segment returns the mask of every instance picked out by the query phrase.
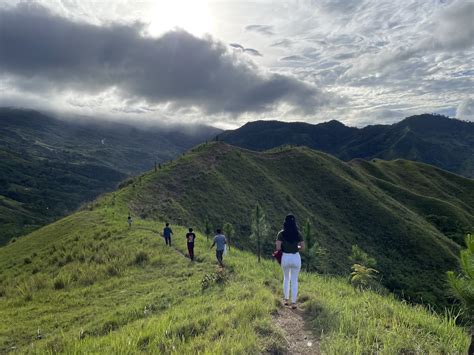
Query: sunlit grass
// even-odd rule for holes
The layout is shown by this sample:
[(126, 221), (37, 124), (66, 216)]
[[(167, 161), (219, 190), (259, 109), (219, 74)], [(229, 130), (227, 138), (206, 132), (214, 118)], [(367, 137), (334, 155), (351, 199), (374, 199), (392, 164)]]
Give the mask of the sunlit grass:
[[(0, 250), (0, 352), (15, 350), (25, 353), (137, 353), (142, 352), (159, 353), (248, 354), (285, 351), (285, 343), (281, 331), (273, 324), (272, 317), (280, 306), (281, 292), (281, 272), (277, 263), (267, 260), (257, 264), (256, 256), (233, 248), (224, 260), (226, 267), (222, 275), (212, 277), (220, 272), (204, 235), (198, 233), (195, 250), (196, 263), (186, 258), (185, 227), (174, 226), (173, 248), (167, 247), (157, 232), (163, 228), (163, 222), (136, 218), (130, 230), (126, 223), (127, 211), (120, 192), (103, 197), (89, 210), (82, 211), (35, 232)], [(393, 298), (369, 292), (357, 292), (343, 280), (302, 273), (300, 298), (308, 324), (320, 339), (323, 352), (332, 354), (401, 353), (464, 353), (468, 340), (465, 330), (455, 325), (453, 319), (435, 315), (422, 308), (403, 304)], [(209, 276), (210, 282), (204, 288), (202, 280)]]

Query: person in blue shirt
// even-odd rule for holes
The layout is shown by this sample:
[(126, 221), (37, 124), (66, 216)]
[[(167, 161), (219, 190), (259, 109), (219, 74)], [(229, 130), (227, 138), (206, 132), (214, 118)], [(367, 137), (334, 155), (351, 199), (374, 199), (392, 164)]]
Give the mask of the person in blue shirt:
[(169, 227), (169, 223), (166, 223), (166, 225), (164, 229), (163, 230), (163, 236), (165, 239), (165, 243), (171, 247), (171, 237), (173, 233), (172, 229)]
[(223, 256), (225, 248), (226, 243), (226, 239), (224, 235), (222, 233), (221, 229), (217, 229), (216, 231), (216, 235), (213, 240), (213, 244), (210, 246), (211, 250), (216, 244), (216, 257), (218, 262), (221, 267), (224, 267), (223, 262)]

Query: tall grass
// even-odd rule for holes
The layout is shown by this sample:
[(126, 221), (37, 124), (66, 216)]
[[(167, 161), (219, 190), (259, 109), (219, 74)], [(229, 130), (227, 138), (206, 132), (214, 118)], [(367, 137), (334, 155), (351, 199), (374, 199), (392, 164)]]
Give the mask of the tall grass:
[[(265, 259), (258, 265), (255, 255), (234, 248), (224, 259), (226, 267), (222, 273), (217, 267), (214, 252), (209, 250), (205, 237), (198, 232), (195, 246), (196, 262), (191, 262), (186, 256), (185, 227), (174, 226), (173, 248), (167, 247), (157, 233), (163, 226), (156, 221), (135, 219), (131, 230), (126, 224), (127, 211), (117, 194), (113, 208), (107, 203), (108, 195), (97, 202), (94, 210), (80, 212), (35, 232), (0, 250), (0, 352), (6, 352), (14, 348), (21, 353), (184, 353), (232, 354), (283, 353), (286, 349), (282, 332), (273, 324), (272, 317), (280, 306), (281, 292), (281, 271), (278, 264)], [(356, 292), (343, 280), (302, 273), (300, 297), (308, 324), (320, 339), (323, 352), (332, 354), (403, 353), (461, 353), (466, 350), (468, 339), (464, 330), (456, 326), (452, 318), (436, 315), (422, 308), (403, 304), (392, 298), (369, 292)], [(208, 277), (207, 285), (203, 288), (203, 281)]]

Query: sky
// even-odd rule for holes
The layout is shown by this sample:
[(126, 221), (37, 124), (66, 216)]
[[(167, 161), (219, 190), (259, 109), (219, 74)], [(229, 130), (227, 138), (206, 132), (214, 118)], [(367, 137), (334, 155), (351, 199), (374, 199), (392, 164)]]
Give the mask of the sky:
[(36, 1), (3, 0), (0, 4), (0, 105), (38, 109), (60, 114), (126, 120), (133, 122), (200, 123), (225, 128), (237, 127), (249, 121), (268, 119), (316, 123), (335, 119), (352, 126), (393, 123), (414, 114), (437, 113), (474, 122), (474, 0), (379, 0), (209, 1), (205, 0), (139, 1), (40, 0)]

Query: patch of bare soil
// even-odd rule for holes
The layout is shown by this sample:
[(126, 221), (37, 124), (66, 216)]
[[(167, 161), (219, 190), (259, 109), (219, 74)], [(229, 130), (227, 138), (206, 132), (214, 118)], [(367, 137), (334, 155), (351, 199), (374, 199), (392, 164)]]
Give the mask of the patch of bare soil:
[(303, 311), (300, 309), (292, 309), (288, 306), (284, 306), (278, 310), (278, 312), (274, 317), (274, 321), (278, 328), (280, 328), (287, 343), (287, 350), (289, 354), (300, 354), (304, 355), (309, 354), (320, 354), (319, 341), (306, 326), (303, 316)]

